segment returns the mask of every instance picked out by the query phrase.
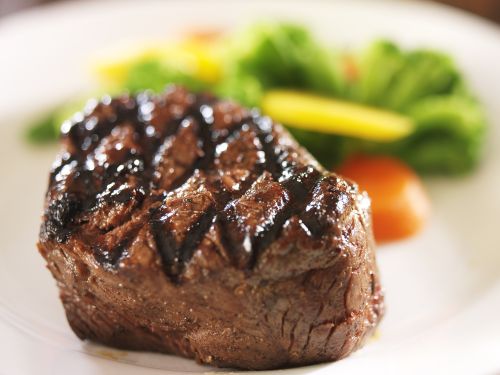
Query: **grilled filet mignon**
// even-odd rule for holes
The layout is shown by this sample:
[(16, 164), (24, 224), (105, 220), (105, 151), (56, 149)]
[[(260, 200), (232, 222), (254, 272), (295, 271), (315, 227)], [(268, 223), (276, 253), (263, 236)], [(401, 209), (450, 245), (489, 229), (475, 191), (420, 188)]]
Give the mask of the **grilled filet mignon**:
[(69, 323), (78, 337), (125, 349), (165, 352), (194, 358), (201, 363), (243, 369), (267, 369), (302, 365), (334, 360), (344, 357), (360, 346), (378, 323), (383, 312), (383, 298), (375, 261), (368, 198), (354, 184), (326, 171), (279, 126), (257, 112), (206, 94), (194, 94), (172, 85), (161, 95), (146, 94), (90, 101), (84, 111), (62, 126), (62, 149), (51, 171), (38, 247), (57, 283)]

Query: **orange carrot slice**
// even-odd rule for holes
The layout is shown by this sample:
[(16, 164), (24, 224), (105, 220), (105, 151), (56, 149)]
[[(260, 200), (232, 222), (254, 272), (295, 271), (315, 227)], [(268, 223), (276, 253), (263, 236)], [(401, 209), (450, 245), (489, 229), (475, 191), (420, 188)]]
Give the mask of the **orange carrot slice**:
[(338, 173), (358, 183), (360, 187), (368, 192), (372, 202), (373, 225), (375, 237), (378, 242), (383, 242), (402, 239), (418, 233), (424, 226), (430, 212), (430, 202), (419, 176), (402, 162), (395, 158), (383, 156), (357, 156), (348, 160), (338, 169)]

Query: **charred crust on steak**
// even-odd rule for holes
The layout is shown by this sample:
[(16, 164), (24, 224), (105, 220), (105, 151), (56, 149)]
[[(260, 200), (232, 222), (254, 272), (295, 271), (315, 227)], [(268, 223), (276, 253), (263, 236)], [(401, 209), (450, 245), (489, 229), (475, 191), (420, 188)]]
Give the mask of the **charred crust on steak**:
[(218, 99), (209, 94), (194, 94), (180, 87), (171, 86), (162, 94), (142, 93), (136, 96), (107, 97), (89, 102), (85, 109), (62, 125), (61, 149), (50, 174), (38, 246), (58, 284), (69, 323), (78, 336), (122, 348), (159, 351), (193, 357), (202, 363), (249, 369), (266, 369), (315, 363), (342, 358), (361, 345), (383, 315), (383, 296), (375, 263), (368, 197), (355, 185), (324, 169), (294, 141), (285, 129), (257, 111), (246, 109), (231, 101)]
[[(49, 194), (51, 199), (45, 213), (45, 224), (40, 237), (65, 242), (72, 235), (95, 230), (98, 235), (93, 239), (96, 258), (101, 262), (115, 264), (130, 241), (118, 238), (112, 256), (99, 242), (99, 237), (125, 222), (140, 206), (143, 201), (163, 199), (162, 205), (142, 218), (151, 227), (165, 271), (172, 279), (176, 279), (211, 226), (219, 223), (224, 229), (223, 241), (235, 265), (242, 269), (251, 269), (260, 251), (276, 239), (283, 225), (292, 215), (301, 213), (312, 197), (311, 193), (322, 175), (317, 166), (295, 160), (291, 146), (276, 141), (277, 134), (271, 120), (255, 111), (246, 110), (230, 102), (221, 102), (208, 95), (194, 95), (180, 88), (172, 87), (163, 95), (142, 94), (137, 97), (125, 96), (113, 99), (106, 97), (99, 102), (90, 102), (83, 113), (75, 115), (71, 121), (63, 125), (63, 152), (51, 171)], [(182, 222), (182, 228), (169, 227), (168, 213), (176, 204), (180, 205), (172, 223)], [(184, 223), (183, 215), (187, 212), (197, 212)], [(203, 188), (195, 179), (195, 175), (204, 180)], [(199, 203), (209, 195), (210, 205)], [(320, 228), (312, 227), (312, 233), (319, 233)]]

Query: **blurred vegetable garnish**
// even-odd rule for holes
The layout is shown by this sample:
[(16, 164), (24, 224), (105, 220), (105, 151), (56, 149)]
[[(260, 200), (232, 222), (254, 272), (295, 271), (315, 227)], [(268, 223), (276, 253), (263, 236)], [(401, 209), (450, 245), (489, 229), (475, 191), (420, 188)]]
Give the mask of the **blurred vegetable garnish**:
[(385, 242), (402, 239), (413, 235), (422, 230), (429, 216), (430, 210), (430, 201), (421, 181), (415, 173), (403, 163), (397, 159), (385, 156), (369, 156), (355, 155), (347, 159), (336, 171), (342, 175), (357, 182), (361, 188), (368, 193), (371, 201), (374, 234), (377, 242)]
[[(461, 74), (450, 57), (440, 52), (425, 49), (405, 51), (390, 41), (376, 41), (358, 55), (333, 49), (321, 43), (304, 27), (287, 23), (259, 23), (241, 31), (230, 37), (216, 33), (190, 34), (184, 40), (145, 47), (132, 53), (102, 58), (94, 64), (93, 71), (98, 83), (97, 91), (115, 93), (126, 91), (133, 93), (145, 89), (160, 91), (169, 83), (181, 84), (194, 91), (209, 90), (221, 96), (236, 100), (247, 106), (256, 106), (290, 128), (295, 137), (328, 168), (337, 165), (351, 155), (360, 153), (392, 155), (404, 161), (422, 174), (457, 174), (469, 171), (475, 167), (481, 156), (486, 126), (486, 118), (480, 104), (469, 90)], [(30, 141), (40, 143), (55, 139), (69, 105), (56, 109), (32, 127), (27, 134)]]

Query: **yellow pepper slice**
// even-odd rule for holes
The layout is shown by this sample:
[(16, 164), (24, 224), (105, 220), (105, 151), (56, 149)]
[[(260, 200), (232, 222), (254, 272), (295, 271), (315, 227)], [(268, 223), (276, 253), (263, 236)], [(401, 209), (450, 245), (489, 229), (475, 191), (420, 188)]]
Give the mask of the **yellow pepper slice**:
[(334, 134), (376, 141), (387, 142), (398, 140), (412, 133), (414, 129), (414, 125), (410, 118), (396, 113), (362, 105), (319, 96), (307, 93), (289, 90), (271, 90), (264, 95), (261, 104), (263, 112), (275, 120), (295, 128), (323, 133)]
[(207, 41), (199, 39), (192, 37), (194, 38), (188, 38), (177, 44), (173, 45), (171, 49), (165, 50), (163, 57), (166, 60), (170, 59), (177, 60), (180, 65), (190, 68), (190, 69), (197, 78), (208, 83), (214, 83), (218, 81), (222, 73), (221, 70), (221, 66), (219, 46), (216, 41)]

